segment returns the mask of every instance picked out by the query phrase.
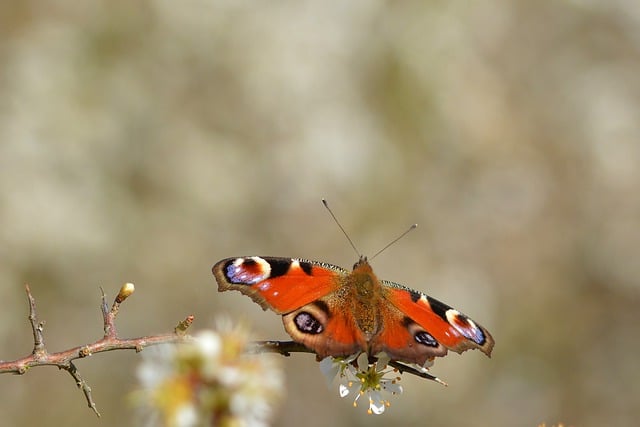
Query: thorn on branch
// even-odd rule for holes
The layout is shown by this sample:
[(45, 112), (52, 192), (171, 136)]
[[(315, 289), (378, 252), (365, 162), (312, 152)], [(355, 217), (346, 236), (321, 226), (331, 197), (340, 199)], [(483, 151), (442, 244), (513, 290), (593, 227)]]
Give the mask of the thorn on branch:
[(91, 387), (87, 383), (81, 376), (73, 362), (69, 362), (68, 366), (62, 366), (61, 369), (65, 369), (72, 376), (76, 382), (76, 386), (81, 389), (87, 401), (88, 406), (94, 411), (98, 418), (101, 416), (93, 399)]
[(103, 316), (105, 338), (108, 337), (117, 338), (117, 333), (115, 325), (115, 320), (119, 312), (120, 304), (136, 291), (133, 283), (125, 283), (120, 289), (110, 309), (108, 307), (105, 291), (101, 288), (101, 309)]
[(44, 341), (43, 332), (44, 326), (44, 322), (38, 322), (36, 310), (36, 306), (34, 297), (32, 295), (30, 288), (28, 284), (25, 285), (27, 295), (29, 302), (29, 315), (28, 317), (31, 325), (34, 341), (34, 347), (32, 353), (37, 359), (45, 355), (46, 355), (46, 351)]
[(109, 314), (109, 309), (106, 300), (106, 295), (103, 288), (100, 286), (101, 296), (101, 304), (100, 306), (103, 317), (104, 331), (104, 336), (107, 337), (111, 335), (111, 331), (109, 319), (108, 320)]

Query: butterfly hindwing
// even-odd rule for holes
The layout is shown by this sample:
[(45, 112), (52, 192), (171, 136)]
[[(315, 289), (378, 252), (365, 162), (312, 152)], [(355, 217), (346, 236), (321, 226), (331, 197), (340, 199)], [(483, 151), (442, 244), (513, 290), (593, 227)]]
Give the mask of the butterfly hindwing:
[(447, 305), (427, 295), (390, 281), (382, 280), (382, 285), (388, 290), (387, 297), (389, 302), (407, 316), (411, 320), (421, 327), (438, 342), (453, 351), (460, 353), (469, 349), (479, 349), (489, 356), (495, 343), (490, 333), (483, 327), (465, 315)]
[(366, 341), (361, 331), (354, 327), (356, 321), (351, 311), (346, 309), (340, 301), (335, 302), (336, 296), (332, 294), (324, 298), (313, 302), (283, 316), (282, 320), (286, 331), (295, 341), (301, 343), (315, 352), (319, 359), (329, 356), (348, 356), (358, 352), (366, 345)]
[(422, 365), (429, 359), (447, 355), (447, 348), (437, 340), (425, 329), (392, 304), (386, 303), (382, 308), (383, 327), (371, 344), (370, 353), (375, 354), (381, 351), (387, 353), (391, 359)]

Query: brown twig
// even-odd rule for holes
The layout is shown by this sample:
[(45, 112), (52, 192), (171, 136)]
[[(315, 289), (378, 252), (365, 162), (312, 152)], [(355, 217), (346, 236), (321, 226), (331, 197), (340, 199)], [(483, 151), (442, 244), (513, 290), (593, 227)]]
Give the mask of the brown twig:
[[(261, 352), (274, 353), (278, 353), (286, 357), (290, 356), (293, 353), (314, 353), (313, 351), (302, 344), (292, 341), (255, 341), (250, 351), (258, 353)], [(448, 386), (445, 382), (427, 372), (423, 369), (419, 369), (405, 364), (398, 361), (390, 361), (389, 365), (396, 369), (401, 373), (408, 373), (419, 377), (437, 382), (443, 385)]]
[(101, 309), (103, 316), (104, 336), (93, 343), (54, 353), (48, 353), (45, 347), (43, 334), (44, 322), (38, 322), (35, 300), (28, 285), (26, 285), (26, 291), (29, 302), (29, 317), (34, 339), (34, 347), (31, 355), (12, 361), (0, 361), (0, 374), (6, 373), (25, 374), (30, 368), (40, 366), (55, 366), (68, 372), (74, 379), (78, 388), (82, 390), (88, 405), (99, 417), (99, 413), (91, 393), (91, 389), (85, 380), (80, 375), (73, 361), (82, 358), (98, 353), (115, 350), (132, 349), (139, 353), (144, 348), (152, 345), (182, 341), (188, 338), (185, 333), (194, 320), (194, 316), (189, 316), (177, 325), (173, 333), (145, 336), (137, 338), (125, 339), (119, 339), (115, 325), (115, 320), (122, 302), (134, 292), (134, 285), (129, 283), (122, 286), (110, 309), (107, 304), (105, 294), (102, 290)]
[(292, 341), (254, 341), (249, 351), (256, 353), (278, 353), (286, 357), (289, 357), (291, 353), (314, 353), (313, 351), (302, 344)]

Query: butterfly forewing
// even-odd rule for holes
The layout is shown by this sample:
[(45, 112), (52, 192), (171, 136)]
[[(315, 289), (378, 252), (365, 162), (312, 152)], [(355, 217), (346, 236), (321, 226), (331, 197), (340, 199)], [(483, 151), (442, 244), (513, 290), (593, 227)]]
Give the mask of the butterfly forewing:
[(323, 297), (336, 289), (339, 285), (340, 277), (345, 275), (349, 272), (336, 266), (299, 259), (276, 257), (266, 257), (253, 256), (245, 257), (227, 258), (215, 264), (213, 268), (213, 273), (218, 283), (219, 291), (232, 290), (237, 290), (250, 297), (264, 309), (270, 309), (279, 314), (286, 314)]

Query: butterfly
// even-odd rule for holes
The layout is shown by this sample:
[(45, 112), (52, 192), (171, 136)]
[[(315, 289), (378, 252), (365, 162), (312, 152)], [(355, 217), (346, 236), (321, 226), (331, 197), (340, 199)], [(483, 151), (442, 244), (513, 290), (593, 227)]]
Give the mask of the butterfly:
[(248, 256), (223, 259), (215, 264), (212, 269), (220, 291), (236, 290), (248, 296), (265, 310), (270, 310), (282, 316), (284, 328), (294, 341), (303, 345), (314, 352), (318, 358), (348, 356), (363, 352), (373, 356), (383, 351), (394, 361), (424, 365), (435, 357), (445, 356), (449, 350), (459, 353), (471, 349), (478, 349), (490, 357), (495, 341), (486, 329), (459, 311), (425, 294), (394, 282), (378, 279), (366, 257), (361, 256), (350, 271), (334, 265), (304, 259), (260, 256)]

